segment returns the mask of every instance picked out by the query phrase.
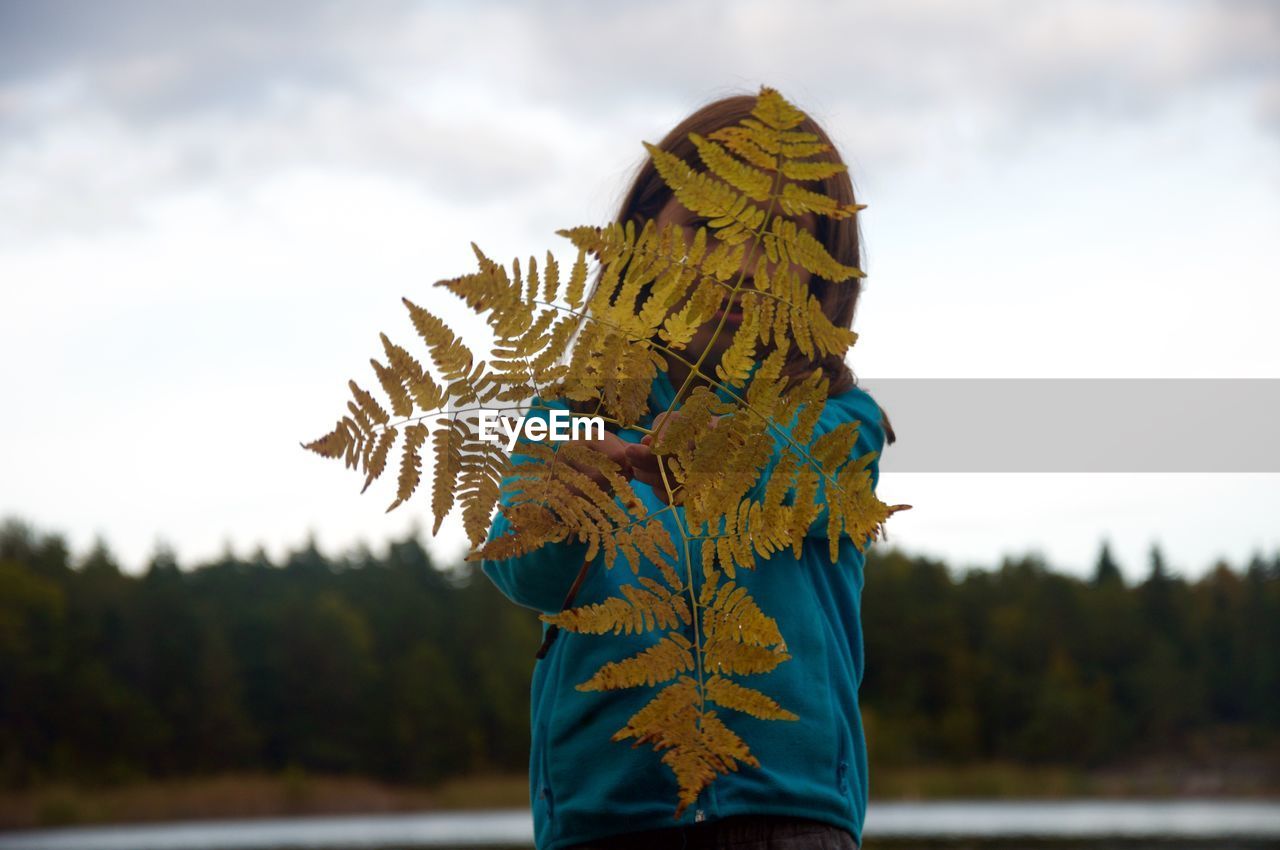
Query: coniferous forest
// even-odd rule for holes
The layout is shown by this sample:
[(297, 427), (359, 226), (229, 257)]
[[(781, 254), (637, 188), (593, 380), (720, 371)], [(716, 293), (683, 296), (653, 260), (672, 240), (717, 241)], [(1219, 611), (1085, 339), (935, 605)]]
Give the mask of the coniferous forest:
[[(0, 787), (18, 789), (53, 782), (109, 782), (242, 771), (298, 769), (420, 784), (483, 771), (524, 772), (528, 759), (529, 681), (541, 635), (537, 614), (508, 602), (475, 567), (435, 564), (417, 538), (392, 542), (383, 555), (360, 549), (333, 559), (308, 546), (275, 564), (262, 555), (181, 566), (161, 550), (141, 572), (124, 572), (105, 547), (75, 555), (61, 537), (10, 519), (0, 529)], [(993, 569), (962, 572), (881, 545), (868, 554), (863, 609), (867, 661), (861, 698), (874, 765), (955, 764), (986, 760), (1093, 768), (1151, 756), (1174, 756), (1208, 740), (1253, 753), (1275, 753), (1280, 731), (1280, 554), (1241, 565), (1217, 564), (1192, 581), (1174, 574), (1154, 547), (1142, 582), (1127, 583), (1104, 546), (1088, 580), (1062, 574), (1035, 557), (1007, 560)]]

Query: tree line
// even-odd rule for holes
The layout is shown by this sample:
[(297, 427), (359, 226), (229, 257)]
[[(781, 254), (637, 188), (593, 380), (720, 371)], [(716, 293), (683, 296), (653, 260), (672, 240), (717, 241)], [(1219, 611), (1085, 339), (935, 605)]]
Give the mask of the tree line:
[[(292, 768), (421, 783), (482, 771), (522, 772), (527, 768), (530, 678), (542, 632), (535, 613), (511, 603), (472, 565), (436, 565), (415, 534), (391, 544), (381, 557), (362, 547), (331, 559), (310, 543), (275, 564), (261, 552), (183, 569), (162, 549), (139, 575), (124, 572), (104, 544), (73, 558), (63, 538), (12, 519), (0, 526), (0, 786), (14, 788), (54, 781), (92, 782)], [(1156, 548), (1145, 580), (1128, 585), (1104, 545), (1091, 580), (1056, 572), (1036, 556), (1005, 560), (996, 569), (959, 573), (942, 562), (880, 547), (868, 553), (863, 607), (866, 668), (861, 694), (873, 764), (922, 764), (998, 759), (1092, 767), (1142, 755), (1175, 753), (1206, 736), (1247, 749), (1275, 745), (1280, 731), (1280, 558), (1254, 558), (1239, 570), (1221, 562), (1193, 582), (1170, 573)]]

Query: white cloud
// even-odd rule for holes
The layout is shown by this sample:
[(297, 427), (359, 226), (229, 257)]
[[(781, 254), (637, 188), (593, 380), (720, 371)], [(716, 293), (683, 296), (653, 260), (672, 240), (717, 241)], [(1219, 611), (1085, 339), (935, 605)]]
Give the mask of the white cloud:
[[(378, 330), (407, 335), (399, 298), (472, 267), (471, 238), (499, 259), (560, 246), (554, 228), (606, 219), (642, 149), (701, 102), (770, 82), (825, 122), (847, 156), (865, 201), (871, 276), (860, 312), (860, 375), (1272, 375), (1280, 371), (1280, 351), (1268, 322), (1280, 305), (1266, 275), (1277, 266), (1276, 133), (1280, 131), (1280, 15), (1266, 2), (831, 2), (775, 4), (434, 3), (5, 4), (0, 29), (0, 367), (17, 405), (7, 409), (0, 506), (88, 541), (97, 528), (136, 566), (159, 534), (173, 539), (183, 557), (215, 555), (227, 535), (240, 547), (261, 539), (277, 551), (315, 529), (325, 545), (401, 532), (407, 518), (382, 516), (381, 496), (356, 497), (355, 478), (297, 450), (297, 441), (319, 435), (345, 400), (345, 378), (367, 376)], [(1051, 519), (1078, 509), (1087, 492), (1035, 485), (1020, 496), (1036, 540), (1070, 564), (1105, 531), (1134, 541), (1158, 528), (1197, 527), (1171, 554), (1199, 567), (1224, 543), (1267, 538), (1266, 501), (1244, 500), (1229, 524), (1199, 524), (1214, 495), (1116, 483), (1153, 507), (1124, 527)], [(918, 485), (935, 498), (902, 524), (913, 546), (967, 556), (1022, 545), (983, 511), (1008, 493), (1008, 482), (973, 482), (988, 498), (955, 497), (945, 482)], [(971, 530), (954, 539), (946, 521)]]

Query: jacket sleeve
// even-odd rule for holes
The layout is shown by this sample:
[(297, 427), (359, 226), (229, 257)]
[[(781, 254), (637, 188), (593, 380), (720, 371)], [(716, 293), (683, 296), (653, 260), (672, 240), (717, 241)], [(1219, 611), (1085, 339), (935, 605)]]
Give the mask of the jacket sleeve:
[[(878, 483), (879, 465), (879, 453), (883, 450), (885, 439), (881, 410), (868, 393), (857, 388), (828, 400), (813, 430), (812, 436), (805, 448), (809, 448), (820, 437), (846, 422), (859, 421), (858, 434), (850, 459), (856, 459), (870, 452), (877, 452), (869, 467), (873, 494)], [(790, 446), (789, 436), (794, 423), (789, 423), (787, 427), (770, 429), (774, 438), (773, 451), (752, 494), (753, 498), (762, 498), (765, 487), (785, 449)], [(826, 538), (829, 515), (825, 493), (826, 481), (821, 478), (815, 499), (821, 508), (808, 530), (808, 536)]]
[[(572, 539), (568, 542), (550, 543), (521, 555), (506, 558), (481, 560), (481, 570), (507, 598), (516, 604), (546, 613), (558, 613), (568, 591), (584, 562), (589, 544)], [(490, 540), (509, 533), (512, 527), (501, 509), (510, 503), (511, 495), (509, 484), (520, 477), (517, 472), (503, 480), (503, 496), (489, 535)], [(549, 418), (547, 407), (567, 409), (562, 403), (536, 401), (526, 418)], [(513, 466), (539, 462), (518, 452), (512, 455)]]

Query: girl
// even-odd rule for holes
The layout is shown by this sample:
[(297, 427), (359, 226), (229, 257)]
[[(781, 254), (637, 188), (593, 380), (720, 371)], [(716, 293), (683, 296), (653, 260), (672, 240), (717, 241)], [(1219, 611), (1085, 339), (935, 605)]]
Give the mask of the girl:
[[(840, 542), (838, 563), (831, 564), (824, 526), (815, 525), (799, 559), (788, 548), (736, 578), (777, 622), (792, 659), (753, 682), (800, 718), (798, 722), (766, 721), (735, 715), (732, 722), (762, 764), (719, 776), (673, 826), (676, 779), (650, 747), (609, 740), (650, 697), (643, 688), (585, 692), (574, 689), (602, 665), (653, 645), (653, 633), (600, 636), (564, 632), (544, 647), (532, 681), (530, 791), (538, 850), (692, 847), (852, 849), (860, 842), (867, 795), (867, 760), (857, 695), (864, 667), (860, 614), (864, 556), (846, 536)], [(588, 545), (572, 539), (516, 557), (482, 562), (483, 571), (513, 602), (548, 614), (620, 595), (619, 586), (634, 579), (630, 569), (593, 564), (576, 584)], [(838, 354), (812, 359), (794, 351), (783, 373), (797, 378), (820, 368), (829, 382), (829, 396), (813, 436), (852, 420), (861, 422), (854, 458), (881, 449), (895, 438), (887, 419)], [(650, 388), (648, 430), (659, 429), (664, 418), (680, 415), (676, 388), (692, 388), (713, 371), (742, 317), (740, 305), (727, 298), (718, 317), (701, 328), (682, 357), (670, 357)], [(617, 462), (648, 510), (662, 510), (671, 500), (646, 433), (625, 429), (586, 444)], [(680, 204), (647, 158), (622, 203), (616, 220), (685, 226), (687, 243), (702, 222)], [(705, 105), (673, 129), (658, 146), (698, 168), (699, 160), (688, 134), (706, 135), (749, 117), (757, 98), (736, 95)], [(808, 214), (798, 218), (844, 266), (861, 266), (857, 219), (833, 220)], [(794, 266), (835, 326), (851, 328), (860, 289), (858, 278), (832, 284)], [(842, 204), (854, 204), (853, 188), (846, 171), (822, 180), (821, 191)], [(798, 128), (831, 142), (821, 127), (808, 118)], [(490, 538), (509, 533), (510, 524), (499, 513)], [(673, 536), (679, 531), (669, 510), (661, 519)], [(757, 260), (748, 254), (742, 267), (749, 276)], [(870, 467), (873, 488), (878, 478), (878, 462)], [(703, 359), (691, 382), (689, 364)]]

